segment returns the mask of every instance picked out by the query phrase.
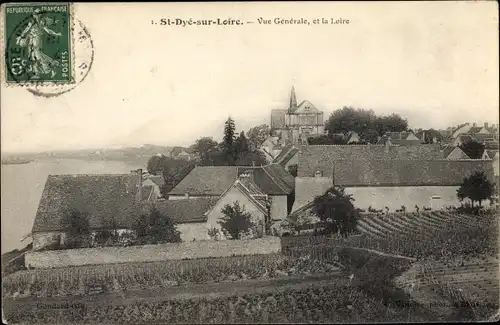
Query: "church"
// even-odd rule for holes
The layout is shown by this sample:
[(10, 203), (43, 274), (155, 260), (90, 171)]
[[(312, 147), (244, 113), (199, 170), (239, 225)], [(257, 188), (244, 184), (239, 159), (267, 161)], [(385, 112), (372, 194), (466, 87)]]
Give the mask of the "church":
[(290, 97), (289, 107), (286, 109), (273, 109), (271, 112), (271, 129), (272, 135), (280, 138), (280, 145), (293, 144), (298, 144), (305, 143), (308, 137), (318, 135), (324, 134), (324, 117), (323, 112), (317, 109), (312, 103), (307, 100), (302, 101), (298, 106), (297, 103), (294, 87), (292, 87)]

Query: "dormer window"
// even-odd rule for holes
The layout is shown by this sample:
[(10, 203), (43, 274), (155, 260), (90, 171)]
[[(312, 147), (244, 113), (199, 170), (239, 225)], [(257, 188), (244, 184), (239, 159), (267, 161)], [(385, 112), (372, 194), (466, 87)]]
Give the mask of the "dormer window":
[(306, 111), (309, 111), (310, 110), (310, 106), (306, 105), (305, 108)]
[(317, 170), (314, 175), (316, 177), (322, 177), (322, 172), (318, 170)]

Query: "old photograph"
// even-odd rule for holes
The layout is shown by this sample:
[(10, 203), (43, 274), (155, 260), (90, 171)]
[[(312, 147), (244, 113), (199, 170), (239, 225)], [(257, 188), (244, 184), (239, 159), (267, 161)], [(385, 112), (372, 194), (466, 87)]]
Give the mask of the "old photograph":
[(491, 1), (298, 2), (124, 3), (73, 3), (63, 2), (5, 3), (0, 6), (1, 144), (1, 224), (2, 320), (9, 324), (389, 323), (499, 321), (499, 254), (499, 56), (498, 3)]

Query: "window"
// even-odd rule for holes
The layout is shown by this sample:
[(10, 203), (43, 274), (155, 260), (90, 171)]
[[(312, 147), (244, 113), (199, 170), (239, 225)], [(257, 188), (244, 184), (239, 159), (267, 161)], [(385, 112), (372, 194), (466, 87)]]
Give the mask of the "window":
[(434, 199), (441, 199), (441, 196), (437, 195), (435, 195), (430, 198)]

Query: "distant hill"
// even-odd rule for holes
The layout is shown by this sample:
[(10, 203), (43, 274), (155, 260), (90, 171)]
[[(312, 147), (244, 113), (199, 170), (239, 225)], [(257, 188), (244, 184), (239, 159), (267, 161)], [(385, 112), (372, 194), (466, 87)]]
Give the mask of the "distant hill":
[(95, 160), (112, 160), (129, 162), (130, 161), (135, 161), (146, 162), (149, 157), (160, 154), (167, 156), (169, 156), (174, 148), (187, 150), (187, 148), (170, 146), (165, 146), (150, 144), (146, 144), (138, 147), (106, 148), (102, 148), (75, 150), (67, 150), (20, 154), (6, 153), (2, 155), (2, 162), (5, 158), (9, 161), (16, 160), (20, 161), (31, 160), (58, 159), (72, 159)]

